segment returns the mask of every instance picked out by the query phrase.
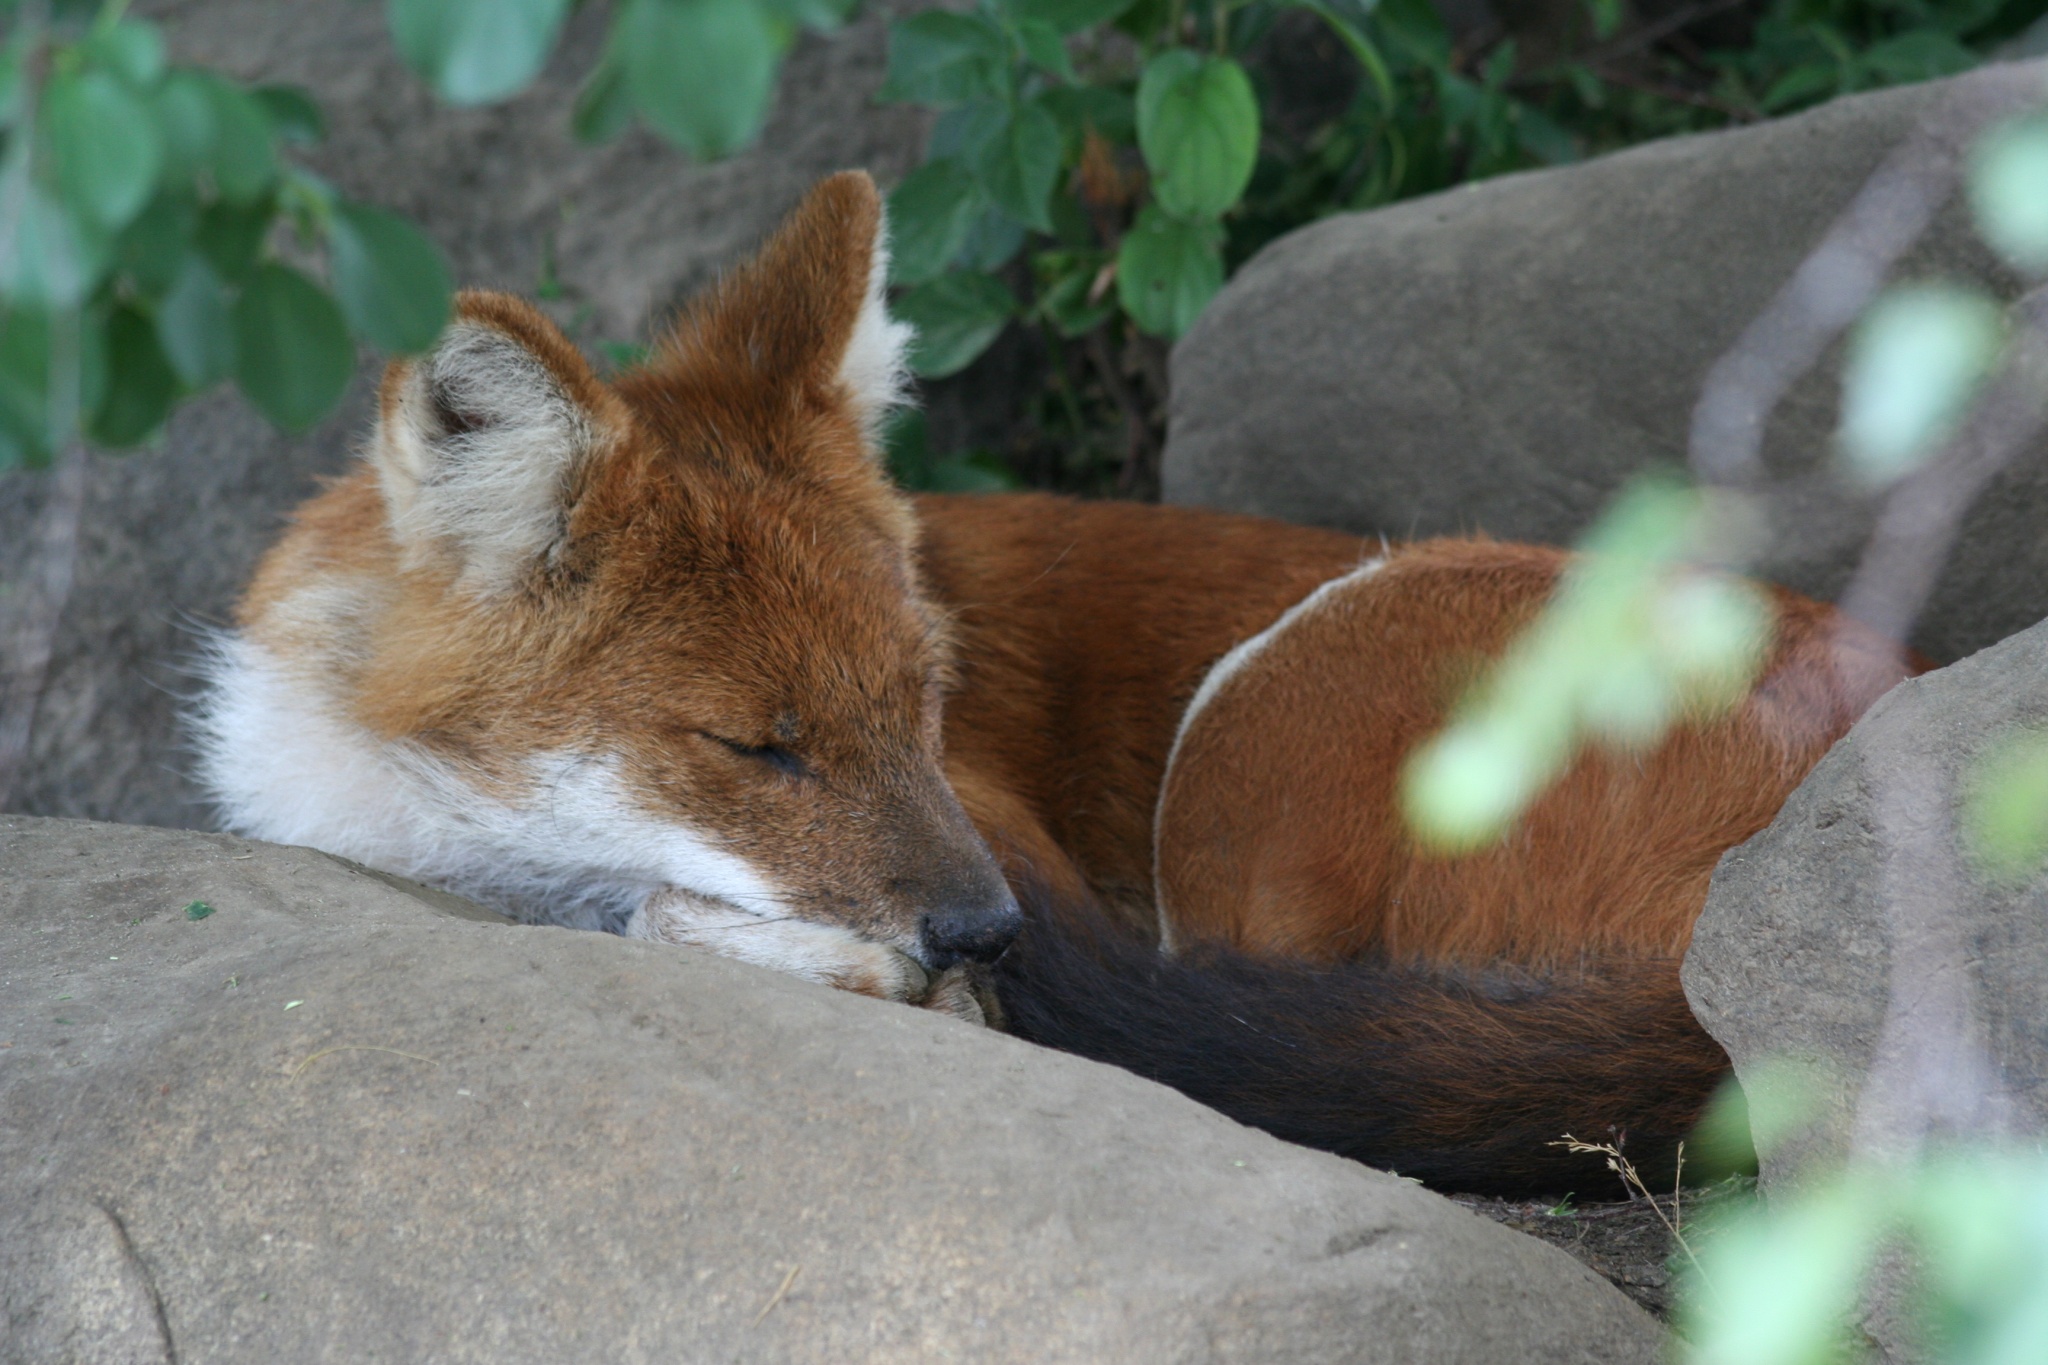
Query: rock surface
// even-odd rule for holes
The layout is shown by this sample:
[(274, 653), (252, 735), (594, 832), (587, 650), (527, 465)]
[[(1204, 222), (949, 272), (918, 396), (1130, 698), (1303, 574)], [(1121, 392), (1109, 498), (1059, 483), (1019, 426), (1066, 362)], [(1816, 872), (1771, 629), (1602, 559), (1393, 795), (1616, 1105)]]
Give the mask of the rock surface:
[[(159, 0), (135, 8), (162, 23), (174, 58), (211, 64), (245, 80), (301, 84), (323, 104), (331, 136), (302, 159), (346, 192), (407, 213), (443, 247), (460, 282), (533, 293), (551, 272), (561, 295), (551, 307), (580, 341), (640, 339), (675, 303), (746, 253), (820, 175), (863, 165), (888, 182), (915, 162), (927, 124), (917, 110), (871, 104), (884, 72), (887, 4), (833, 35), (805, 37), (787, 60), (775, 113), (757, 147), (724, 163), (696, 165), (642, 130), (595, 150), (576, 143), (568, 131), (568, 109), (601, 39), (605, 7), (584, 7), (552, 64), (533, 88), (508, 104), (464, 111), (441, 108), (394, 54), (383, 6), (351, 0)], [(283, 438), (225, 389), (188, 406), (172, 420), (162, 448), (122, 457), (92, 455), (77, 575), (33, 728), (29, 764), (8, 806), (31, 812), (203, 828), (211, 818), (185, 779), (173, 713), (203, 626), (223, 624), (257, 557), (319, 477), (340, 471), (364, 428), (378, 364), (370, 358), (338, 415), (306, 438)], [(0, 476), (0, 630), (5, 626), (6, 588), (20, 582), (48, 480), (21, 474)]]
[(845, 995), (712, 957), (594, 934), (474, 921), (328, 856), (216, 836), (8, 816), (0, 824), (0, 1360), (821, 1361), (1649, 1362), (1661, 1358), (1661, 1329), (1566, 1254), (1487, 1223), (1408, 1182), (1265, 1137), (1133, 1076), (913, 1010)]
[(1685, 988), (1702, 1025), (1728, 1050), (1758, 1118), (1764, 1187), (1775, 1190), (1815, 1164), (1836, 1161), (1858, 1142), (1881, 1153), (1928, 1130), (2048, 1132), (2048, 877), (2009, 883), (1980, 875), (1958, 833), (1957, 807), (1979, 762), (2048, 723), (2048, 622), (1949, 667), (1901, 685), (1880, 701), (1810, 774), (1767, 829), (1723, 857), (1684, 965)]
[[(1691, 414), (1708, 369), (1774, 295), (1881, 159), (1959, 85), (2014, 108), (2040, 98), (2045, 68), (2035, 63), (1840, 100), (1808, 113), (1749, 128), (1653, 143), (1572, 167), (1509, 176), (1379, 210), (1327, 219), (1271, 244), (1233, 279), (1174, 352), (1165, 498), (1396, 537), (1481, 531), (1506, 539), (1569, 543), (1635, 470), (1684, 461)], [(1915, 642), (1939, 660), (1964, 655), (2048, 616), (2048, 446), (2022, 459), (1977, 502)], [(1871, 526), (1870, 508), (1823, 479), (1788, 503), (1784, 551), (1766, 575), (1821, 597), (1840, 589)], [(1809, 468), (1827, 457), (1837, 416), (1838, 358), (1833, 355), (1782, 403), (1766, 433), (1765, 458), (1779, 472)], [(1973, 280), (2010, 299), (2021, 287), (1976, 239), (1961, 204), (1950, 204), (1902, 268), (1905, 276)]]

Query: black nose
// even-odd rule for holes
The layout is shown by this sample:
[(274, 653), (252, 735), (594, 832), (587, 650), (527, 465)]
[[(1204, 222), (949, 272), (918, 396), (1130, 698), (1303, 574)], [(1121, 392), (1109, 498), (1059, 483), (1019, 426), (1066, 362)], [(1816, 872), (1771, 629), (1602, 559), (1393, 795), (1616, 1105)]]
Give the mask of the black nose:
[(964, 960), (988, 963), (1000, 957), (1018, 935), (1023, 923), (1021, 910), (1006, 886), (996, 897), (969, 904), (951, 906), (925, 914), (920, 921), (920, 937), (929, 968), (942, 971)]

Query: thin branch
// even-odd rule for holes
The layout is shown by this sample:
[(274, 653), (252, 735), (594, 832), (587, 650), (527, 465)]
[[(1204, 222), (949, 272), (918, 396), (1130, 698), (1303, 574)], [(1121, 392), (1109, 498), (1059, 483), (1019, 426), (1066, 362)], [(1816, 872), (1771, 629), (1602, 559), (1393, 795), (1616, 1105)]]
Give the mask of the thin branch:
[(2048, 287), (2038, 287), (2021, 298), (2010, 310), (2017, 324), (2004, 364), (1975, 406), (1965, 426), (1938, 458), (1902, 481), (1888, 494), (1863, 557), (1839, 604), (1844, 612), (1894, 640), (1902, 640), (1922, 612), (1958, 535), (1964, 515), (1990, 481), (2030, 445), (2048, 419)]
[(1697, 22), (1745, 5), (1749, 0), (1696, 0), (1665, 16), (1619, 36), (1582, 54), (1578, 60), (1587, 64), (1608, 62), (1652, 46)]
[(1752, 110), (1676, 86), (1588, 62), (1588, 69), (1603, 81), (1642, 91), (1676, 103), (1681, 103), (1715, 112), (1738, 122), (1754, 122), (1756, 117)]
[(1152, 435), (1141, 405), (1125, 380), (1110, 348), (1108, 337), (1108, 323), (1089, 334), (1087, 350), (1099, 379), (1124, 418), (1126, 426), (1126, 456), (1118, 478), (1118, 487), (1126, 491), (1135, 486), (1144, 471), (1150, 467), (1153, 450)]
[(1829, 343), (1864, 311), (1893, 267), (1919, 239), (1958, 183), (1963, 148), (1986, 123), (2012, 105), (2003, 82), (1974, 82), (1947, 97), (1875, 171), (1794, 276), (1710, 371), (1692, 420), (1688, 461), (1700, 482), (1750, 488), (1763, 481), (1762, 442), (1766, 420), (1795, 382), (1816, 364)]

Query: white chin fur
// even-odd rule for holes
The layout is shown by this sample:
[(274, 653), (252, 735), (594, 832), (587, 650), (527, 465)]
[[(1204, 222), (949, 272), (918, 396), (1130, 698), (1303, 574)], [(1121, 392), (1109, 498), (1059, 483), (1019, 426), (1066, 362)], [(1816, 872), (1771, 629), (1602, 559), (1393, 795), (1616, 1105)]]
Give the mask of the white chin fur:
[(687, 885), (753, 919), (780, 915), (784, 898), (764, 874), (684, 826), (652, 817), (629, 801), (611, 761), (567, 752), (543, 755), (530, 763), (525, 798), (510, 801), (485, 794), (449, 761), (414, 743), (382, 741), (351, 721), (312, 683), (289, 672), (263, 647), (232, 633), (218, 638), (206, 663), (208, 696), (193, 719), (199, 752), (198, 776), (218, 805), (224, 827), (252, 838), (313, 847), (463, 894), (528, 922), (622, 932), (656, 889)]

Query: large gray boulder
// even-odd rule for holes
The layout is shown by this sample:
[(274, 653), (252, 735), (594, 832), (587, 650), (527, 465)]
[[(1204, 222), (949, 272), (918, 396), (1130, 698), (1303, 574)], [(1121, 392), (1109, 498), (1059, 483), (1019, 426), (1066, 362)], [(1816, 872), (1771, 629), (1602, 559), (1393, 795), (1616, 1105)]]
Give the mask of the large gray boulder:
[[(1995, 67), (1955, 80), (1849, 97), (1795, 117), (1733, 131), (1662, 141), (1566, 168), (1521, 174), (1307, 227), (1268, 246), (1235, 277), (1173, 353), (1170, 427), (1162, 477), (1166, 499), (1398, 537), (1483, 531), (1500, 538), (1569, 543), (1634, 471), (1683, 462), (1691, 414), (1708, 370), (1780, 288), (1883, 157), (1959, 87), (1995, 106), (2040, 101), (2048, 69), (2031, 64)], [(2048, 616), (2048, 445), (2034, 449), (1980, 498), (1914, 642), (1938, 659), (1955, 659)], [(1868, 505), (1822, 479), (1785, 503), (1778, 551), (1765, 573), (1811, 594), (1830, 597), (1842, 586), (1872, 523)], [(1833, 356), (1786, 397), (1766, 431), (1765, 459), (1779, 473), (1808, 469), (1828, 458), (1837, 412), (1839, 359)], [(1962, 207), (1952, 203), (1904, 265), (1903, 274), (1971, 280), (2009, 299), (2021, 288), (1976, 239)]]
[(1662, 1330), (1610, 1286), (1561, 1252), (1488, 1223), (1407, 1182), (1266, 1137), (1131, 1075), (940, 1018), (682, 950), (553, 928), (520, 927), (317, 853), (206, 835), (9, 816), (0, 832), (0, 1361), (726, 1361), (1509, 1362), (1658, 1360)]
[(1878, 703), (1807, 777), (1766, 830), (1722, 857), (1684, 965), (1684, 988), (1701, 1023), (1728, 1052), (1759, 1116), (1764, 1187), (1779, 1190), (1850, 1155), (1892, 1156), (1925, 1137), (1954, 1131), (1979, 1136), (2048, 1133), (2048, 875), (2014, 881), (1985, 875), (1971, 855), (1959, 812), (1981, 763), (2048, 721), (2048, 622), (1951, 666), (1898, 686)]
[[(595, 150), (573, 141), (567, 114), (601, 37), (606, 7), (583, 7), (552, 64), (533, 88), (508, 104), (472, 110), (443, 109), (395, 57), (383, 6), (352, 0), (158, 0), (135, 7), (163, 24), (174, 58), (211, 64), (245, 80), (294, 83), (311, 90), (327, 112), (331, 137), (303, 159), (346, 192), (408, 213), (444, 248), (461, 283), (533, 293), (551, 268), (561, 296), (550, 306), (579, 342), (644, 339), (656, 318), (749, 250), (822, 174), (863, 165), (888, 182), (916, 161), (927, 124), (918, 111), (871, 102), (884, 74), (887, 4), (833, 35), (804, 37), (786, 63), (776, 109), (757, 147), (721, 164), (696, 164), (642, 130)], [(122, 457), (91, 455), (77, 574), (33, 727), (29, 761), (9, 809), (202, 828), (211, 817), (186, 779), (174, 716), (203, 627), (224, 622), (257, 557), (320, 476), (339, 472), (363, 431), (378, 365), (370, 356), (341, 412), (304, 439), (281, 437), (227, 390), (190, 405), (173, 419), (161, 448)], [(34, 543), (31, 530), (49, 492), (41, 475), (0, 476), (0, 636)]]

